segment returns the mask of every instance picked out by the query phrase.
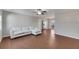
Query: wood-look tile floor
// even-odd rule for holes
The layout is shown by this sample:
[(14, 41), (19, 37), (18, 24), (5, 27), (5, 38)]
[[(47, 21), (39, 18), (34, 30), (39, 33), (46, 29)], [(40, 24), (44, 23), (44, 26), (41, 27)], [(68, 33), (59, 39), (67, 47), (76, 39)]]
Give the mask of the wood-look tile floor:
[(4, 49), (54, 49), (52, 48), (57, 49), (67, 49), (71, 48), (69, 49), (74, 48), (72, 49), (77, 48), (79, 48), (79, 40), (66, 37), (58, 35), (54, 35), (54, 30), (44, 30), (42, 34), (37, 36), (31, 35), (26, 36), (18, 38), (12, 40), (8, 38), (2, 40), (2, 42), (0, 44), (0, 48), (2, 49), (6, 48)]

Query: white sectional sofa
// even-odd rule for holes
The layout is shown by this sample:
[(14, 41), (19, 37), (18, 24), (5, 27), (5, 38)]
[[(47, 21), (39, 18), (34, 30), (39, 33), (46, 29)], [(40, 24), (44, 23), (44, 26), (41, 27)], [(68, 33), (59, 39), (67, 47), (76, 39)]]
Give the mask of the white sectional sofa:
[(41, 30), (41, 29), (34, 27), (14, 27), (10, 29), (10, 38), (13, 38), (21, 36), (30, 34), (37, 35), (42, 33)]
[(42, 33), (41, 29), (37, 28), (31, 30), (33, 35), (37, 35)]
[(14, 27), (16, 28), (12, 28), (10, 31), (10, 37), (13, 38), (25, 35), (31, 34), (31, 31), (26, 27), (21, 28), (19, 27)]

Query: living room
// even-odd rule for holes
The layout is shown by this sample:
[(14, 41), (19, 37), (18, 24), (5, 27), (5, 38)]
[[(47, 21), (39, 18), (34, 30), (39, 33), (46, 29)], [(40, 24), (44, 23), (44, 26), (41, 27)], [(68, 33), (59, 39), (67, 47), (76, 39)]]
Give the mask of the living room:
[(10, 39), (13, 40), (16, 38), (18, 39), (18, 37), (22, 38), (21, 37), (26, 35), (27, 38), (29, 35), (33, 35), (36, 36), (42, 34), (42, 31), (46, 29), (52, 29), (54, 31), (53, 27), (54, 25), (54, 12), (51, 13), (51, 11), (54, 11), (52, 10), (47, 10), (49, 11), (45, 10), (42, 11), (45, 11), (50, 12), (48, 13), (46, 14), (48, 15), (37, 15), (37, 11), (41, 11), (41, 9), (36, 9), (38, 10), (32, 9), (23, 9), (25, 10), (19, 9), (10, 9), (6, 10), (8, 9), (4, 10), (6, 9), (2, 10), (2, 15), (1, 13), (2, 19), (2, 40), (3, 42), (4, 38), (8, 39), (6, 37), (12, 38)]
[(77, 0), (0, 0), (0, 59), (79, 59), (79, 1)]
[(2, 16), (2, 37), (3, 39), (1, 41), (1, 48), (39, 48), (37, 49), (42, 48), (42, 49), (46, 48), (50, 48), (48, 49), (55, 48), (79, 48), (79, 34), (78, 29), (79, 31), (78, 25), (79, 27), (79, 20), (78, 22), (79, 16), (79, 10), (75, 9), (76, 10), (72, 9), (67, 10), (69, 9), (4, 9), (1, 14)]

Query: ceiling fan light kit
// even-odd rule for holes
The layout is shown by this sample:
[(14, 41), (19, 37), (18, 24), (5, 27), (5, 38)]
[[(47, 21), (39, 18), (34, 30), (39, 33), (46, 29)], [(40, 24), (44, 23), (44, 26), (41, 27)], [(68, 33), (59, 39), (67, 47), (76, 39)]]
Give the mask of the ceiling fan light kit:
[(44, 15), (47, 11), (44, 9), (37, 9), (34, 11), (38, 14), (36, 15)]

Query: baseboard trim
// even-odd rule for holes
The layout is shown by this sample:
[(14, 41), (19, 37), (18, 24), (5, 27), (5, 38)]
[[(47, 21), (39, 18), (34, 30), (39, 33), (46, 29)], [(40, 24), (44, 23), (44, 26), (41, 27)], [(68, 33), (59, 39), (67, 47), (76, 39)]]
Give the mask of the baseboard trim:
[(6, 37), (2, 37), (2, 39), (10, 38), (10, 36), (4, 36)]
[(75, 39), (79, 40), (79, 38), (76, 38), (65, 35), (60, 34), (56, 33), (55, 35), (56, 35), (69, 38), (74, 39)]
[(29, 35), (25, 35), (17, 37), (11, 38), (9, 35), (7, 36), (2, 37), (2, 39), (6, 39), (6, 38), (10, 39), (14, 39), (26, 36), (30, 35), (32, 34), (27, 34)]

